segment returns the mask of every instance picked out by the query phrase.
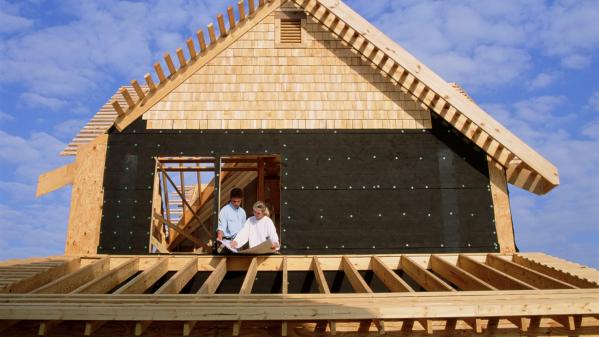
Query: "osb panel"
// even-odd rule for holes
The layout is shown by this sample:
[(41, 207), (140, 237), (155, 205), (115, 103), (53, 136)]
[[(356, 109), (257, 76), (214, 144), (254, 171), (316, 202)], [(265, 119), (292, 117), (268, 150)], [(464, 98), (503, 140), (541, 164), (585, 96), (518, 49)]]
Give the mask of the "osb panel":
[(148, 128), (155, 129), (359, 129), (431, 128), (430, 113), (410, 97), (402, 93), (368, 61), (309, 16), (305, 25), (306, 39), (300, 48), (277, 48), (275, 42), (275, 13), (266, 18), (142, 116), (148, 121)]
[(93, 142), (82, 147), (78, 150), (76, 159), (77, 169), (73, 183), (71, 204), (65, 249), (65, 255), (76, 255), (95, 254), (98, 247), (104, 194), (103, 190), (104, 166), (106, 155), (108, 135), (101, 135)]

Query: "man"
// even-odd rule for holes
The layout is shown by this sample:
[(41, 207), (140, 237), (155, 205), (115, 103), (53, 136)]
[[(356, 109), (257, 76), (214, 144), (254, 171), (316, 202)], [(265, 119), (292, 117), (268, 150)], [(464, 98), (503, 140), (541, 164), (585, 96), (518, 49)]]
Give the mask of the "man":
[(218, 219), (217, 240), (233, 240), (241, 229), (246, 221), (246, 214), (244, 210), (241, 206), (243, 199), (243, 191), (239, 188), (233, 188), (230, 193), (230, 202), (220, 210)]
[(253, 210), (254, 216), (247, 219), (242, 229), (237, 234), (234, 241), (231, 242), (231, 248), (240, 248), (249, 242), (249, 248), (252, 248), (268, 240), (272, 242), (271, 250), (279, 250), (279, 238), (276, 232), (276, 229), (272, 221), (266, 214), (268, 210), (265, 204), (261, 201), (257, 201), (253, 206)]

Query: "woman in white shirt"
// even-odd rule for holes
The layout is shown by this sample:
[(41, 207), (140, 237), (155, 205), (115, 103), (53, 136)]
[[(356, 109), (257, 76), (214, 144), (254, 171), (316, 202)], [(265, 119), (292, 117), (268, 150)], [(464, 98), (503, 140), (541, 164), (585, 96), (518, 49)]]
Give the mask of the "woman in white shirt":
[(257, 246), (267, 240), (269, 240), (273, 243), (271, 249), (275, 250), (279, 250), (279, 238), (276, 232), (276, 229), (272, 220), (266, 215), (268, 212), (266, 205), (261, 201), (257, 201), (253, 206), (253, 210), (254, 216), (247, 219), (243, 227), (237, 234), (234, 241), (231, 242), (231, 247), (234, 248), (242, 247), (249, 241), (249, 248)]

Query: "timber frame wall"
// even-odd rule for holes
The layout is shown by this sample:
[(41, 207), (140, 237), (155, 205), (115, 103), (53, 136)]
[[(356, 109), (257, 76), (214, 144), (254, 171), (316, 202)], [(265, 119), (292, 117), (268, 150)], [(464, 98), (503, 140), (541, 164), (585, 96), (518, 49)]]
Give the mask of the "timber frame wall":
[[(6, 336), (21, 336), (38, 334), (111, 336), (116, 335), (234, 335), (304, 335), (315, 330), (332, 334), (353, 336), (370, 334), (467, 336), (485, 332), (494, 336), (545, 335), (599, 335), (599, 271), (540, 254), (531, 253), (513, 255), (483, 254), (308, 256), (227, 257), (223, 256), (131, 256), (60, 257), (3, 262), (0, 267), (0, 328)], [(294, 277), (298, 273), (311, 274), (314, 292), (300, 293)], [(237, 277), (241, 281), (231, 286), (231, 281)], [(268, 273), (280, 275), (269, 280)], [(279, 287), (269, 288), (271, 282), (277, 283)]]

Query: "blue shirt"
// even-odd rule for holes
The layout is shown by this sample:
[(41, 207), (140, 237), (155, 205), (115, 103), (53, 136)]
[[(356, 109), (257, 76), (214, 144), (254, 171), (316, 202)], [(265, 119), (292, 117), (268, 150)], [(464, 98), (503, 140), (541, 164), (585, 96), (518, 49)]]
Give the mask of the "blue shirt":
[(218, 230), (222, 231), (224, 237), (230, 238), (234, 238), (236, 234), (240, 231), (244, 224), (246, 220), (246, 213), (242, 207), (235, 208), (231, 203), (229, 203), (221, 209), (219, 213), (218, 224)]

